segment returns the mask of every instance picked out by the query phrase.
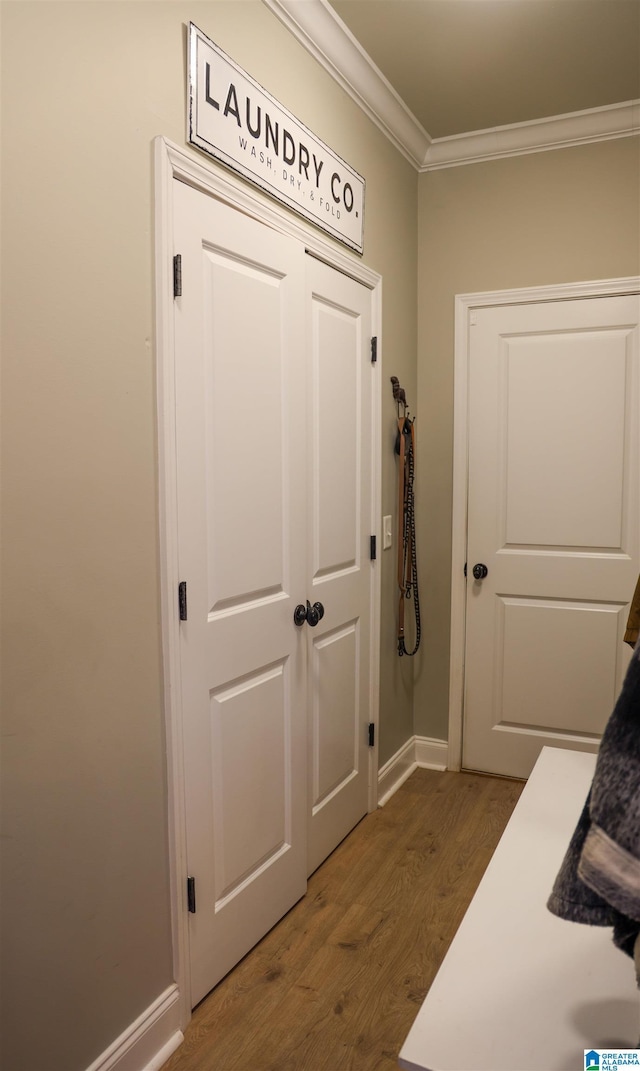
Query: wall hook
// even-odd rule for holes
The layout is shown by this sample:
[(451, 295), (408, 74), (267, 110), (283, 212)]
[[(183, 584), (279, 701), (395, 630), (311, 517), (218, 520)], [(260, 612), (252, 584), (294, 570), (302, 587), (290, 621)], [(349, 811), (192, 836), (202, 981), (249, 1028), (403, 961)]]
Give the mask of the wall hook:
[(398, 416), (400, 416), (399, 406), (402, 405), (404, 409), (404, 415), (406, 415), (408, 411), (408, 407), (405, 390), (400, 384), (398, 379), (395, 375), (390, 377), (392, 385), (393, 396), (398, 406)]

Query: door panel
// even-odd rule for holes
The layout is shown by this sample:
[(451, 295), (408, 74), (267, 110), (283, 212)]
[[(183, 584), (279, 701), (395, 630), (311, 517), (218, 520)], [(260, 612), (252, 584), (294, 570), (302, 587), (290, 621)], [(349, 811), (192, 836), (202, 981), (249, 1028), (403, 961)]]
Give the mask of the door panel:
[(628, 331), (611, 329), (594, 332), (578, 331), (503, 339), (500, 360), (507, 383), (504, 455), (507, 470), (501, 505), (505, 516), (504, 546), (533, 545), (544, 547), (621, 548), (625, 438), (625, 411)]
[[(356, 684), (357, 680), (358, 650), (357, 623), (353, 623), (313, 640), (312, 748), (317, 761), (313, 765), (312, 808), (321, 807), (330, 795), (343, 788), (356, 775), (359, 763), (358, 748), (358, 735), (354, 730), (354, 713), (357, 709)], [(338, 692), (332, 682), (338, 680), (344, 683)]]
[[(330, 303), (326, 297), (314, 292), (312, 298), (312, 365), (313, 385), (311, 398), (312, 444), (311, 464), (314, 475), (314, 489), (312, 519), (313, 547), (313, 581), (348, 568), (358, 568), (360, 523), (359, 434), (362, 381), (361, 314), (356, 310), (347, 310)], [(319, 275), (335, 287), (350, 289), (349, 282), (313, 260), (308, 265), (317, 289)]]
[(175, 301), (178, 533), (180, 578), (187, 582), (187, 620), (181, 623), (181, 673), (188, 869), (196, 879), (196, 913), (190, 916), (190, 952), (194, 1005), (306, 891), (306, 693), (304, 637), (293, 623), (293, 610), (306, 591), (305, 521), (300, 522), (299, 497), (306, 473), (304, 414), (304, 253), (298, 244), (177, 182), (174, 197), (176, 247), (183, 257), (183, 296)]
[[(258, 870), (284, 850), (291, 839), (291, 817), (286, 798), (286, 738), (290, 732), (286, 699), (286, 665), (282, 662), (265, 672), (253, 673), (242, 681), (214, 692), (211, 697), (214, 841), (216, 910), (244, 883), (252, 879)], [(253, 743), (249, 753), (246, 744), (248, 739)], [(229, 837), (231, 824), (234, 835)]]
[[(597, 739), (602, 731), (603, 711), (607, 709), (616, 690), (616, 666), (615, 651), (620, 632), (620, 607), (596, 603), (573, 603), (562, 600), (505, 598), (498, 600), (501, 619), (498, 625), (497, 646), (502, 658), (501, 722), (505, 727), (544, 730), (561, 733), (566, 730), (569, 714), (573, 730), (581, 736)], [(567, 680), (571, 682), (571, 711), (556, 701)], [(585, 665), (599, 665), (599, 673), (592, 675), (585, 673)], [(522, 651), (536, 654), (523, 660)], [(603, 653), (615, 655), (603, 660)]]
[(282, 593), (286, 586), (284, 544), (286, 474), (284, 445), (288, 434), (282, 419), (287, 375), (280, 342), (283, 299), (280, 292), (284, 280), (267, 266), (257, 266), (225, 251), (203, 249), (205, 389), (207, 412), (207, 489), (210, 603), (212, 612)]
[[(638, 393), (638, 298), (633, 296), (478, 309), (471, 331), (470, 366), (467, 630), (463, 766), (513, 776), (527, 776), (543, 744), (594, 750), (622, 682), (629, 654), (622, 642), (628, 604), (640, 569), (638, 431), (640, 404)], [(487, 578), (474, 581), (471, 567), (480, 561), (488, 567)]]
[(326, 613), (316, 628), (307, 630), (310, 645), (309, 708), (310, 713), (308, 873), (312, 873), (367, 811), (369, 767), (368, 724), (371, 717), (371, 611), (373, 568), (369, 555), (370, 534), (374, 531), (372, 513), (372, 372), (369, 353), (371, 333), (371, 293), (363, 286), (309, 257), (307, 265), (307, 309), (311, 350), (311, 383), (308, 407), (309, 444), (308, 481), (311, 491), (308, 508), (311, 549), (310, 602), (321, 601)]

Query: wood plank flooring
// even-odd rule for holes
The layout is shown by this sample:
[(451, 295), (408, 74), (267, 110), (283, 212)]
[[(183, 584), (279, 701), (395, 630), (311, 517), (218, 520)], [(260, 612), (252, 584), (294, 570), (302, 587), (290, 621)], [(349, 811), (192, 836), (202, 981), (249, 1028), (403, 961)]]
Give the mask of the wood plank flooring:
[(390, 1071), (397, 1068), (398, 1053), (512, 812), (525, 783), (466, 773), (443, 773), (418, 768), (384, 807), (367, 816), (310, 878), (307, 894), (196, 1008), (181, 1047), (164, 1066), (163, 1071)]

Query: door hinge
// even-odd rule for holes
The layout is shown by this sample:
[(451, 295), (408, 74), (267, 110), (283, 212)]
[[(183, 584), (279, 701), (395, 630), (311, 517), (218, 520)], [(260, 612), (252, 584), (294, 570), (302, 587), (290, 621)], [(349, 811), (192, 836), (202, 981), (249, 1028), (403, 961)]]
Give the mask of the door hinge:
[(374, 747), (375, 743), (375, 723), (369, 723), (368, 728), (368, 747)]
[(179, 609), (179, 617), (182, 622), (187, 620), (187, 582), (180, 582), (179, 585), (178, 595)]
[(377, 554), (377, 539), (376, 535), (371, 535), (370, 540), (370, 560), (376, 560)]
[(189, 913), (196, 913), (195, 877), (189, 876), (187, 878), (187, 900)]
[(378, 340), (376, 336), (371, 337), (371, 363), (374, 364), (377, 362), (377, 344)]
[(467, 562), (465, 562), (464, 565), (464, 573), (465, 579), (467, 576)]
[(173, 289), (174, 297), (182, 297), (182, 261), (181, 254), (178, 254), (173, 257)]

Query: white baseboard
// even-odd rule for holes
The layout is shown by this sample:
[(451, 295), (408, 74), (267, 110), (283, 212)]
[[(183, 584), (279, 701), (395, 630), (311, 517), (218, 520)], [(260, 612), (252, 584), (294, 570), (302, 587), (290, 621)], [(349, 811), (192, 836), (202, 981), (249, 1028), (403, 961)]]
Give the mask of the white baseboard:
[(443, 771), (447, 770), (448, 746), (446, 741), (430, 738), (414, 736), (386, 763), (380, 769), (378, 775), (378, 805), (383, 806), (417, 767), (421, 767)]
[(416, 765), (419, 767), (443, 771), (448, 770), (448, 742), (444, 740), (415, 736)]
[(158, 1071), (184, 1039), (180, 1027), (180, 1004), (178, 987), (174, 984), (167, 989), (91, 1064), (87, 1071)]

